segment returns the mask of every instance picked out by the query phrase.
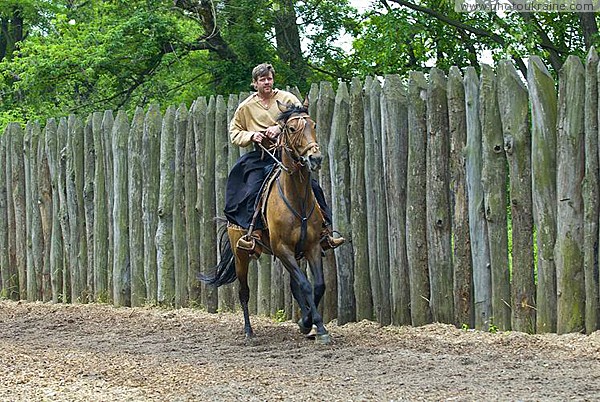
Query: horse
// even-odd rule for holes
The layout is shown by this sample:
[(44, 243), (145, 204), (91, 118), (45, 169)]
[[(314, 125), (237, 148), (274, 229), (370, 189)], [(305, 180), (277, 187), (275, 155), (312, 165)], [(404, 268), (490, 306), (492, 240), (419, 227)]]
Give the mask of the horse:
[[(263, 251), (279, 259), (290, 275), (290, 283), (292, 294), (300, 308), (302, 316), (297, 323), (302, 334), (307, 335), (316, 327), (315, 341), (324, 344), (330, 343), (330, 336), (325, 328), (318, 306), (325, 292), (325, 288), (320, 240), (323, 221), (323, 217), (311, 187), (311, 173), (319, 171), (323, 158), (316, 138), (315, 123), (308, 114), (307, 101), (301, 106), (278, 103), (280, 114), (277, 120), (282, 129), (275, 146), (281, 160), (277, 160), (276, 156), (265, 149), (276, 161), (270, 187), (266, 189), (263, 209), (263, 217), (265, 224), (262, 237)], [(247, 276), (250, 259), (248, 252), (236, 249), (237, 242), (248, 230), (227, 223), (226, 233), (223, 229), (219, 247), (221, 257), (213, 275), (199, 277), (203, 282), (216, 287), (239, 280), (239, 299), (244, 317), (244, 329), (246, 340), (252, 339), (254, 335), (249, 316), (248, 304), (250, 295)], [(298, 263), (302, 258), (306, 259), (311, 270), (312, 278), (312, 285)]]

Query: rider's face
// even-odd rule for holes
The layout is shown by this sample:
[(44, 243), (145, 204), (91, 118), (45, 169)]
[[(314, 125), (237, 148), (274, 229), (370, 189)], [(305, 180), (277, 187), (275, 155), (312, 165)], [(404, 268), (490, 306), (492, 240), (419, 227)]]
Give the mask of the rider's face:
[(255, 87), (259, 94), (264, 95), (270, 95), (272, 91), (273, 87), (274, 80), (273, 76), (271, 72), (270, 72), (265, 75), (258, 78), (255, 82)]

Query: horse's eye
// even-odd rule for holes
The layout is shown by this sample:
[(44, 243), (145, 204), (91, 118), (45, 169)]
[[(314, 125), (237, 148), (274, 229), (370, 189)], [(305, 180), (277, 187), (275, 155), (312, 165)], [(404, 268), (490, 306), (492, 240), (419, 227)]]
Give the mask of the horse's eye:
[(296, 127), (290, 126), (288, 128), (291, 133), (292, 131), (292, 133), (296, 131)]

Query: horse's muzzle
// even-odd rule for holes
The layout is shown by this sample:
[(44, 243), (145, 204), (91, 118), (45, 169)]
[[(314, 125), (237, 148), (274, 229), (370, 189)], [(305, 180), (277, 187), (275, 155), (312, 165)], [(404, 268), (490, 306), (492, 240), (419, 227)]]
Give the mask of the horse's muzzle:
[(312, 171), (317, 171), (321, 168), (322, 160), (323, 162), (323, 157), (321, 153), (316, 153), (318, 154), (312, 154), (308, 156), (308, 160), (310, 169)]

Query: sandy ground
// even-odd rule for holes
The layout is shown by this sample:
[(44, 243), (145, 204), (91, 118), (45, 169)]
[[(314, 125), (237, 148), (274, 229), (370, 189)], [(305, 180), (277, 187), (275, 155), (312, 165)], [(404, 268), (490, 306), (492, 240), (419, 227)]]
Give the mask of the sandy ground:
[(192, 309), (170, 310), (155, 308), (115, 308), (103, 305), (63, 305), (0, 301), (0, 401), (271, 401), (275, 400), (344, 401), (477, 401), (490, 400), (513, 401), (600, 401), (600, 331), (590, 335), (529, 335), (513, 332), (492, 334), (484, 332), (458, 329), (448, 325), (435, 324), (422, 327), (379, 327), (376, 323), (364, 322), (338, 326), (334, 322), (327, 324), (333, 340), (330, 345), (320, 345), (304, 337), (291, 322), (279, 323), (263, 317), (252, 317), (256, 338), (250, 343), (244, 342), (241, 313), (210, 314)]

